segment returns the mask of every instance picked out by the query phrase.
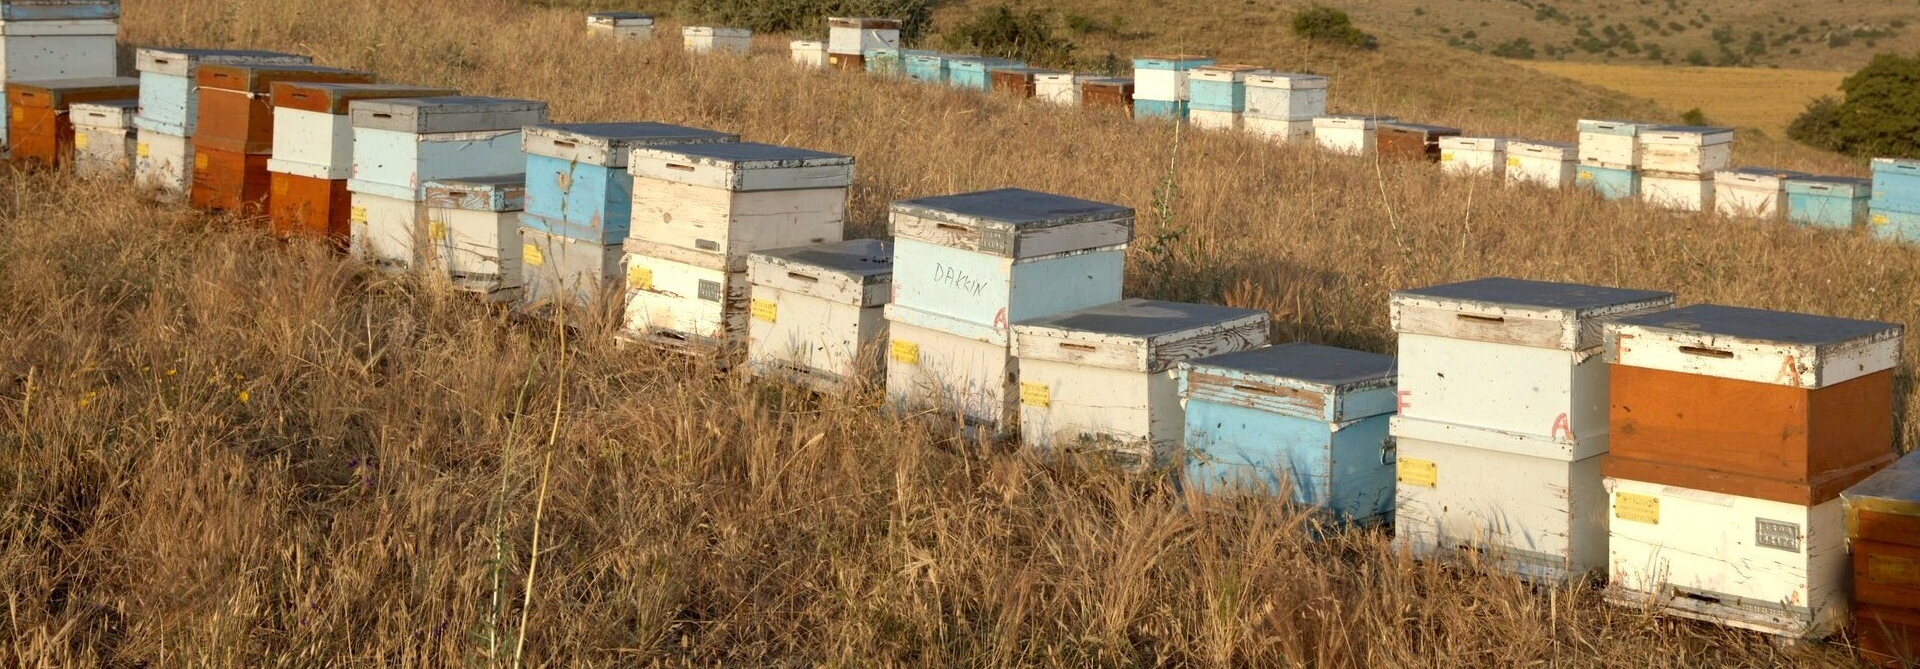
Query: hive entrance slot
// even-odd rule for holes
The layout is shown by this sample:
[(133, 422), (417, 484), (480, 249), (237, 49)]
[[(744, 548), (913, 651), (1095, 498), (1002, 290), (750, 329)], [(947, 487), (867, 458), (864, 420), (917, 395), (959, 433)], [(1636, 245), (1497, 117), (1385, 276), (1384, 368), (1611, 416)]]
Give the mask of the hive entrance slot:
[(1684, 598), (1709, 604), (1713, 604), (1717, 605), (1722, 603), (1721, 598), (1711, 596), (1684, 590), (1676, 590), (1676, 594)]
[(371, 115), (375, 118), (388, 119), (392, 118), (392, 114), (386, 113), (376, 112)]
[(787, 272), (788, 277), (797, 280), (809, 282), (817, 282), (818, 278), (814, 276), (795, 272)]
[(937, 223), (935, 228), (942, 230), (959, 233), (964, 233), (969, 231), (968, 227), (947, 223)]
[(1505, 324), (1504, 317), (1478, 315), (1475, 314), (1457, 314), (1458, 319), (1465, 322), (1481, 324)]
[(1730, 351), (1726, 350), (1692, 346), (1682, 346), (1678, 349), (1683, 353), (1698, 356), (1725, 359), (1734, 357), (1734, 353)]
[(670, 163), (665, 166), (669, 169), (681, 171), (692, 171), (695, 169), (692, 165), (686, 164)]
[(1097, 347), (1093, 346), (1068, 342), (1063, 342), (1058, 345), (1063, 349), (1082, 352), (1094, 352), (1098, 350)]
[(562, 140), (554, 140), (554, 146), (565, 149), (570, 149), (575, 148), (576, 144), (574, 142)]
[(1232, 387), (1236, 390), (1246, 392), (1262, 394), (1272, 394), (1272, 390), (1265, 387), (1242, 384), (1234, 384)]

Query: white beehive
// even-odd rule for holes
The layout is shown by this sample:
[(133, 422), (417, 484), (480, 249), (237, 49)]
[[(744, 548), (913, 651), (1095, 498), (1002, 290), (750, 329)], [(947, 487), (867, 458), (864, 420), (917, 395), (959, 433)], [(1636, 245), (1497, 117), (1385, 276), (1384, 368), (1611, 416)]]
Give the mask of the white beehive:
[(1242, 123), (1243, 117), (1241, 113), (1215, 110), (1190, 109), (1188, 113), (1189, 124), (1195, 128), (1200, 129), (1238, 131), (1242, 129)]
[(582, 240), (523, 227), (517, 230), (521, 244), (520, 263), (522, 270), (519, 308), (526, 312), (554, 318), (562, 322), (591, 322), (595, 316), (612, 314), (622, 304), (621, 275), (623, 253), (620, 244), (604, 244), (596, 240)]
[(894, 19), (872, 18), (839, 18), (829, 17), (828, 53), (860, 56), (871, 50), (884, 49), (899, 49), (901, 21)]
[(1725, 128), (1683, 126), (1661, 126), (1642, 129), (1639, 133), (1640, 169), (1649, 172), (1663, 172), (1694, 175), (1709, 175), (1730, 165), (1733, 130)]
[(523, 172), (527, 161), (522, 151), (522, 127), (546, 122), (548, 108), (545, 102), (470, 96), (433, 97), (353, 100), (349, 107), (353, 132), (353, 169), (348, 190), (391, 198), (420, 200), (424, 183), (436, 180)]
[(165, 197), (182, 197), (191, 184), (193, 152), (191, 139), (143, 128), (138, 130), (135, 148), (135, 172), (137, 186)]
[(826, 44), (820, 41), (808, 40), (795, 40), (790, 43), (790, 58), (796, 64), (811, 69), (825, 69), (827, 65), (827, 57)]
[(731, 51), (744, 54), (749, 50), (750, 45), (751, 31), (746, 29), (715, 27), (688, 26), (682, 29), (684, 49), (689, 52), (700, 53), (712, 51)]
[(761, 250), (842, 241), (848, 185), (853, 175), (853, 157), (769, 144), (733, 142), (639, 147), (631, 152), (627, 170), (633, 176), (630, 251), (727, 273), (745, 272), (749, 253)]
[(1214, 59), (1203, 56), (1178, 54), (1174, 55), (1152, 55), (1134, 59), (1134, 100), (1176, 102), (1189, 100), (1189, 77), (1191, 69), (1212, 64)]
[(1603, 166), (1619, 169), (1632, 169), (1640, 166), (1640, 148), (1638, 138), (1639, 133), (1652, 125), (1615, 120), (1583, 120), (1578, 121), (1578, 159), (1593, 161)]
[(1323, 148), (1335, 153), (1347, 155), (1367, 155), (1373, 153), (1377, 143), (1377, 124), (1398, 120), (1394, 117), (1374, 115), (1334, 115), (1317, 117), (1312, 120), (1316, 142)]
[(81, 175), (107, 174), (124, 176), (132, 174), (137, 147), (136, 130), (132, 122), (137, 110), (137, 100), (72, 103), (68, 112), (73, 128), (74, 170)]
[(887, 320), (886, 375), (887, 396), (897, 409), (914, 410), (929, 409), (964, 426), (996, 437), (1010, 434), (1019, 423), (1014, 402), (1017, 398), (1015, 362), (1005, 337), (996, 338), (976, 332), (957, 334), (948, 332), (948, 322), (926, 318), (924, 312), (899, 309), (895, 304), (884, 308)]
[(865, 239), (828, 244), (766, 251), (751, 255), (747, 277), (752, 286), (749, 310), (747, 363), (758, 375), (791, 379), (826, 393), (884, 379), (880, 349), (885, 345), (887, 326), (883, 311), (891, 293), (892, 247), (889, 242)]
[(1476, 174), (1504, 177), (1506, 166), (1506, 152), (1507, 140), (1502, 138), (1446, 136), (1439, 138), (1440, 162), (1443, 171), (1454, 174)]
[(518, 232), (519, 217), (525, 198), (525, 177), (521, 174), (439, 180), (426, 184), (427, 238), (434, 267), (458, 289), (481, 294), (493, 300), (506, 300), (515, 297), (522, 279), (520, 260), (522, 245)]
[(1674, 211), (1693, 212), (1711, 211), (1714, 207), (1715, 184), (1710, 178), (1695, 174), (1650, 171), (1644, 170), (1639, 173), (1640, 195), (1643, 201), (1653, 206)]
[(652, 253), (657, 246), (629, 238), (625, 243), (626, 286), (623, 335), (633, 340), (670, 348), (689, 348), (727, 352), (747, 344), (750, 286), (746, 271), (730, 271), (680, 262), (659, 257)]
[(1315, 132), (1313, 119), (1293, 120), (1273, 119), (1248, 116), (1242, 116), (1242, 128), (1249, 133), (1276, 143), (1288, 143), (1298, 141), (1313, 141)]
[[(103, 77), (117, 75), (116, 41), (118, 33), (119, 2), (112, 0), (67, 0), (60, 2), (8, 2), (0, 5), (0, 81), (11, 82)], [(0, 127), (0, 144), (6, 144), (8, 130)]]
[(1261, 347), (1269, 341), (1270, 315), (1257, 310), (1137, 299), (1129, 300), (1022, 321), (1013, 327), (1011, 347), (1018, 366), (1021, 439), (1026, 446), (1049, 450), (1083, 450), (1114, 456), (1128, 463), (1148, 466), (1168, 463), (1184, 432), (1184, 414), (1174, 367), (1181, 361)]
[(1247, 76), (1245, 83), (1245, 113), (1246, 117), (1282, 121), (1308, 121), (1326, 114), (1328, 81), (1325, 76), (1287, 73), (1258, 73)]
[(1508, 143), (1505, 164), (1505, 173), (1509, 184), (1534, 184), (1550, 188), (1564, 188), (1574, 183), (1579, 154), (1573, 144), (1533, 140), (1513, 140)]
[(1801, 172), (1760, 168), (1741, 168), (1715, 172), (1713, 176), (1713, 199), (1715, 211), (1723, 215), (1784, 221), (1787, 213), (1786, 183), (1789, 179), (1812, 176)]
[(629, 12), (599, 12), (586, 15), (586, 24), (589, 35), (611, 37), (644, 41), (650, 39), (654, 21), (652, 17), (644, 14)]
[(395, 198), (361, 192), (350, 192), (350, 246), (354, 257), (387, 271), (402, 271), (416, 266), (424, 247), (426, 212), (424, 203), (418, 200)]
[(1035, 76), (1035, 97), (1045, 102), (1068, 107), (1077, 107), (1081, 106), (1080, 87), (1082, 83), (1100, 77), (1096, 75), (1065, 73), (1042, 73)]
[(1608, 599), (1627, 605), (1658, 607), (1670, 614), (1790, 637), (1819, 638), (1835, 632), (1848, 619), (1850, 570), (1840, 498), (1809, 506), (1619, 479), (1607, 478), (1611, 530)]

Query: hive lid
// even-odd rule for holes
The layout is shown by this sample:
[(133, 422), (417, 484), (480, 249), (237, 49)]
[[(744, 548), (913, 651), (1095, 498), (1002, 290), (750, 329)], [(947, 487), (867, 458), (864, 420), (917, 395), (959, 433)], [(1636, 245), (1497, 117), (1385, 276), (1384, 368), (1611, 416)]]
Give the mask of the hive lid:
[(683, 28), (683, 35), (688, 36), (735, 37), (748, 37), (752, 34), (750, 29), (704, 26), (688, 26)]
[(828, 20), (830, 28), (877, 30), (899, 30), (902, 23), (899, 19), (877, 18), (852, 18), (830, 17)]
[(1258, 87), (1313, 90), (1328, 88), (1328, 78), (1320, 75), (1270, 72), (1260, 72), (1247, 75), (1247, 83), (1250, 86)]
[(8, 82), (6, 86), (8, 99), (25, 107), (49, 108), (59, 110), (67, 109), (71, 103), (104, 100), (137, 99), (139, 83), (137, 78), (127, 77), (90, 77), (80, 78)]
[[(1033, 257), (1123, 244), (1130, 240), (1135, 211), (1128, 207), (1015, 188), (897, 201), (891, 205), (891, 226), (893, 234), (952, 247), (1017, 258)], [(1049, 234), (1057, 230), (1065, 230), (1067, 226), (1078, 226), (1069, 234)]]
[(909, 61), (932, 62), (943, 62), (953, 57), (948, 54), (928, 51), (909, 53), (903, 51), (903, 57)]
[(1269, 71), (1261, 66), (1238, 64), (1210, 64), (1194, 68), (1190, 71), (1192, 76), (1203, 80), (1224, 81), (1243, 81), (1251, 75)]
[(1460, 129), (1452, 127), (1395, 121), (1381, 121), (1382, 128), (1428, 135), (1456, 135), (1460, 133)]
[(116, 0), (10, 0), (0, 3), (0, 21), (37, 21), (114, 19), (120, 17), (120, 3)]
[(219, 63), (232, 64), (251, 63), (285, 65), (311, 64), (312, 60), (309, 56), (271, 51), (252, 50), (198, 49), (142, 47), (136, 51), (136, 71), (185, 77), (192, 76), (196, 67), (203, 63)]
[(1601, 319), (1670, 306), (1675, 299), (1673, 293), (1588, 285), (1494, 277), (1424, 288), (1395, 291), (1391, 296), (1391, 321), (1396, 332), (1568, 350), (1584, 350), (1602, 343)]
[(499, 212), (518, 211), (524, 208), (526, 178), (524, 173), (437, 179), (426, 182), (423, 187), (425, 195), (424, 200), (428, 207)]
[(353, 127), (423, 134), (517, 130), (523, 127), (546, 122), (548, 106), (545, 102), (477, 96), (439, 96), (418, 98), (399, 98), (353, 101), (349, 107)]
[(202, 61), (195, 76), (199, 88), (259, 93), (269, 93), (273, 83), (283, 81), (298, 81), (364, 83), (372, 82), (375, 76), (370, 73), (331, 67), (304, 64), (242, 63), (216, 63)]
[(854, 161), (852, 156), (760, 143), (726, 142), (715, 143), (644, 146), (633, 148), (627, 169), (633, 176), (735, 191), (788, 190), (814, 188), (841, 188), (850, 185)]
[[(1863, 511), (1920, 519), (1920, 454), (1909, 453), (1886, 468), (1869, 476), (1841, 493), (1848, 529), (1849, 536), (1860, 536), (1859, 513)], [(1914, 537), (1911, 541), (1920, 542), (1920, 537)]]
[(959, 66), (959, 67), (985, 69), (1015, 67), (1023, 67), (1025, 63), (1013, 59), (993, 57), (967, 56), (949, 57), (950, 67)]
[(857, 239), (834, 243), (758, 251), (750, 255), (748, 263), (749, 278), (754, 284), (819, 297), (830, 301), (865, 306), (877, 306), (888, 302), (893, 271), (893, 245), (889, 242), (870, 239)]
[(138, 101), (134, 99), (113, 100), (70, 103), (68, 108), (73, 124), (99, 128), (130, 128), (138, 109)]
[(798, 51), (805, 50), (821, 50), (826, 48), (826, 42), (815, 40), (795, 40), (790, 42), (790, 49)]
[(1843, 193), (1849, 196), (1863, 196), (1871, 194), (1872, 180), (1868, 178), (1819, 175), (1790, 177), (1786, 181), (1786, 187), (1789, 192), (1804, 193)]
[(423, 86), (396, 84), (289, 81), (280, 81), (272, 84), (270, 89), (274, 106), (334, 115), (346, 115), (353, 101), (388, 98), (408, 98), (458, 95), (458, 90)]
[(587, 14), (587, 22), (591, 24), (606, 25), (651, 25), (654, 17), (646, 14), (635, 12), (608, 11)]
[(1188, 54), (1165, 54), (1163, 55), (1148, 55), (1135, 58), (1133, 64), (1136, 69), (1170, 69), (1183, 70), (1213, 63), (1215, 58), (1207, 56)]
[(1020, 66), (1015, 67), (994, 68), (990, 71), (996, 74), (1003, 73), (1025, 77), (1037, 77), (1042, 75), (1059, 74), (1064, 73), (1058, 70)]
[(1269, 336), (1270, 316), (1262, 311), (1220, 306), (1132, 298), (1112, 303), (1022, 321), (1012, 326), (1014, 355), (1023, 360), (1046, 360), (1152, 373), (1164, 372), (1179, 361), (1264, 346)]
[(1748, 175), (1783, 179), (1808, 177), (1813, 175), (1802, 172), (1773, 168), (1751, 167), (1741, 167), (1739, 168), (1725, 169), (1716, 171), (1716, 174)]
[(1496, 151), (1503, 149), (1510, 140), (1506, 138), (1494, 137), (1445, 136), (1439, 139), (1439, 145), (1444, 149)]
[(1131, 78), (1111, 77), (1102, 77), (1085, 80), (1080, 83), (1084, 86), (1125, 88), (1124, 87), (1133, 87), (1135, 81)]
[(1892, 368), (1897, 363), (1903, 327), (1898, 324), (1750, 308), (1705, 304), (1618, 319), (1607, 328), (1614, 345), (1607, 347), (1607, 360), (1619, 364), (1814, 389)]
[(1908, 173), (1920, 173), (1920, 159), (1880, 158), (1875, 158), (1870, 162), (1873, 172)]
[(1554, 141), (1525, 139), (1511, 139), (1508, 144), (1510, 150), (1519, 150), (1523, 149), (1541, 151), (1566, 151), (1578, 149), (1575, 143)]
[(1654, 127), (1649, 124), (1617, 120), (1583, 119), (1577, 122), (1578, 132), (1609, 135), (1636, 136), (1642, 129)]
[(1195, 359), (1185, 364), (1191, 371), (1212, 374), (1232, 372), (1240, 379), (1260, 381), (1284, 387), (1327, 395), (1334, 395), (1396, 386), (1397, 359), (1391, 356), (1316, 344), (1296, 342)]
[(632, 150), (637, 147), (670, 144), (687, 144), (738, 141), (738, 135), (711, 130), (653, 122), (545, 124), (525, 127), (522, 143), (525, 153), (615, 168), (626, 168)]
[(1644, 143), (1668, 143), (1708, 145), (1732, 142), (1734, 130), (1730, 128), (1699, 126), (1656, 126), (1640, 129), (1639, 139)]

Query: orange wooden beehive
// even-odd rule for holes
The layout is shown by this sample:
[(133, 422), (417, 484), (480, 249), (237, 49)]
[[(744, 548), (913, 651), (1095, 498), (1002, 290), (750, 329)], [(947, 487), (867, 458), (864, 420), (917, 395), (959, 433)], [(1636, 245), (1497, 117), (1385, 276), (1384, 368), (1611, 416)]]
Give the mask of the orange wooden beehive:
[(1910, 455), (1843, 492), (1842, 497), (1854, 575), (1856, 632), (1867, 659), (1892, 665), (1901, 660), (1920, 660), (1920, 455)]
[(865, 72), (865, 60), (863, 55), (835, 53), (828, 53), (828, 63), (831, 68), (844, 70)]
[(74, 132), (67, 110), (72, 103), (134, 99), (138, 97), (138, 79), (123, 77), (99, 77), (6, 83), (6, 100), (9, 108), (8, 129), (13, 160), (17, 162), (31, 162), (51, 166), (69, 163), (72, 158)]
[(325, 82), (301, 80), (274, 82), (270, 88), (272, 106), (332, 115), (348, 115), (350, 103), (356, 100), (454, 96), (460, 94), (457, 89), (401, 84), (381, 84), (358, 82)]
[(1440, 137), (1459, 136), (1461, 132), (1458, 128), (1410, 123), (1388, 122), (1376, 126), (1376, 150), (1381, 156), (1438, 162), (1440, 154), (1439, 143)]
[(350, 195), (346, 180), (329, 180), (276, 172), (270, 174), (271, 197), (269, 203), (271, 226), (276, 235), (284, 238), (303, 235), (326, 238), (344, 247), (350, 235)]
[(270, 180), (267, 163), (271, 156), (263, 154), (247, 154), (195, 146), (194, 169), (190, 199), (192, 205), (205, 210), (224, 211), (244, 215), (260, 215), (266, 213), (270, 189)]
[(1610, 452), (1602, 468), (1605, 476), (1808, 506), (1827, 501), (1892, 461), (1892, 370), (1898, 359), (1903, 328), (1893, 324), (1712, 305), (1696, 306), (1621, 319), (1608, 325), (1610, 375)]
[(271, 154), (273, 120), (271, 88), (274, 83), (286, 81), (365, 83), (373, 81), (373, 74), (342, 69), (307, 65), (262, 65), (202, 63), (196, 77), (199, 94), (195, 147), (242, 154)]
[(1124, 110), (1131, 116), (1134, 93), (1134, 80), (1127, 78), (1106, 78), (1088, 80), (1081, 83), (1081, 101), (1083, 107), (1116, 107)]

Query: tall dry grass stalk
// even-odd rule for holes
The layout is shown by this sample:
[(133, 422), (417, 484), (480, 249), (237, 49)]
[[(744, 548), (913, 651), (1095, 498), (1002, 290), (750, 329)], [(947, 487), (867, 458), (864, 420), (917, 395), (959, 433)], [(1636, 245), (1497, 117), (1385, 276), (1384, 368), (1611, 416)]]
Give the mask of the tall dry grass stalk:
[[(310, 245), (281, 245), (233, 223), (139, 200), (124, 184), (0, 172), (0, 593), (0, 663), (23, 666), (448, 665), (818, 664), (879, 665), (1175, 663), (1246, 666), (1743, 666), (1845, 663), (1836, 644), (1779, 652), (1760, 637), (1604, 605), (1586, 586), (1544, 592), (1505, 578), (1407, 561), (1374, 532), (1307, 541), (1309, 519), (1269, 501), (1189, 499), (1162, 483), (953, 442), (949, 431), (882, 418), (876, 391), (821, 397), (716, 371), (699, 362), (613, 348), (604, 333), (556, 334), (424, 282), (372, 273)], [(1917, 322), (1915, 252), (1850, 235), (1664, 214), (1577, 197), (1476, 185), (1421, 166), (1373, 165), (1211, 133), (1186, 134), (1176, 174), (1182, 254), (1131, 282), (1165, 295), (1188, 289), (1285, 314), (1279, 336), (1390, 351), (1384, 295), (1393, 288), (1497, 274), (1677, 289), (1685, 298)], [(1012, 184), (1147, 207), (1163, 175), (1170, 127), (857, 77), (795, 73), (778, 54), (688, 59), (667, 44), (586, 47), (577, 17), (479, 0), (422, 2), (260, 0), (191, 9), (130, 3), (126, 34), (132, 42), (309, 50), (328, 64), (375, 68), (392, 80), (455, 84), (471, 91), (551, 100), (561, 120), (671, 120), (860, 157), (852, 230), (877, 235), (888, 200)], [(1380, 211), (1397, 211), (1404, 255)], [(1902, 437), (1913, 436), (1912, 402), (1903, 402)]]

